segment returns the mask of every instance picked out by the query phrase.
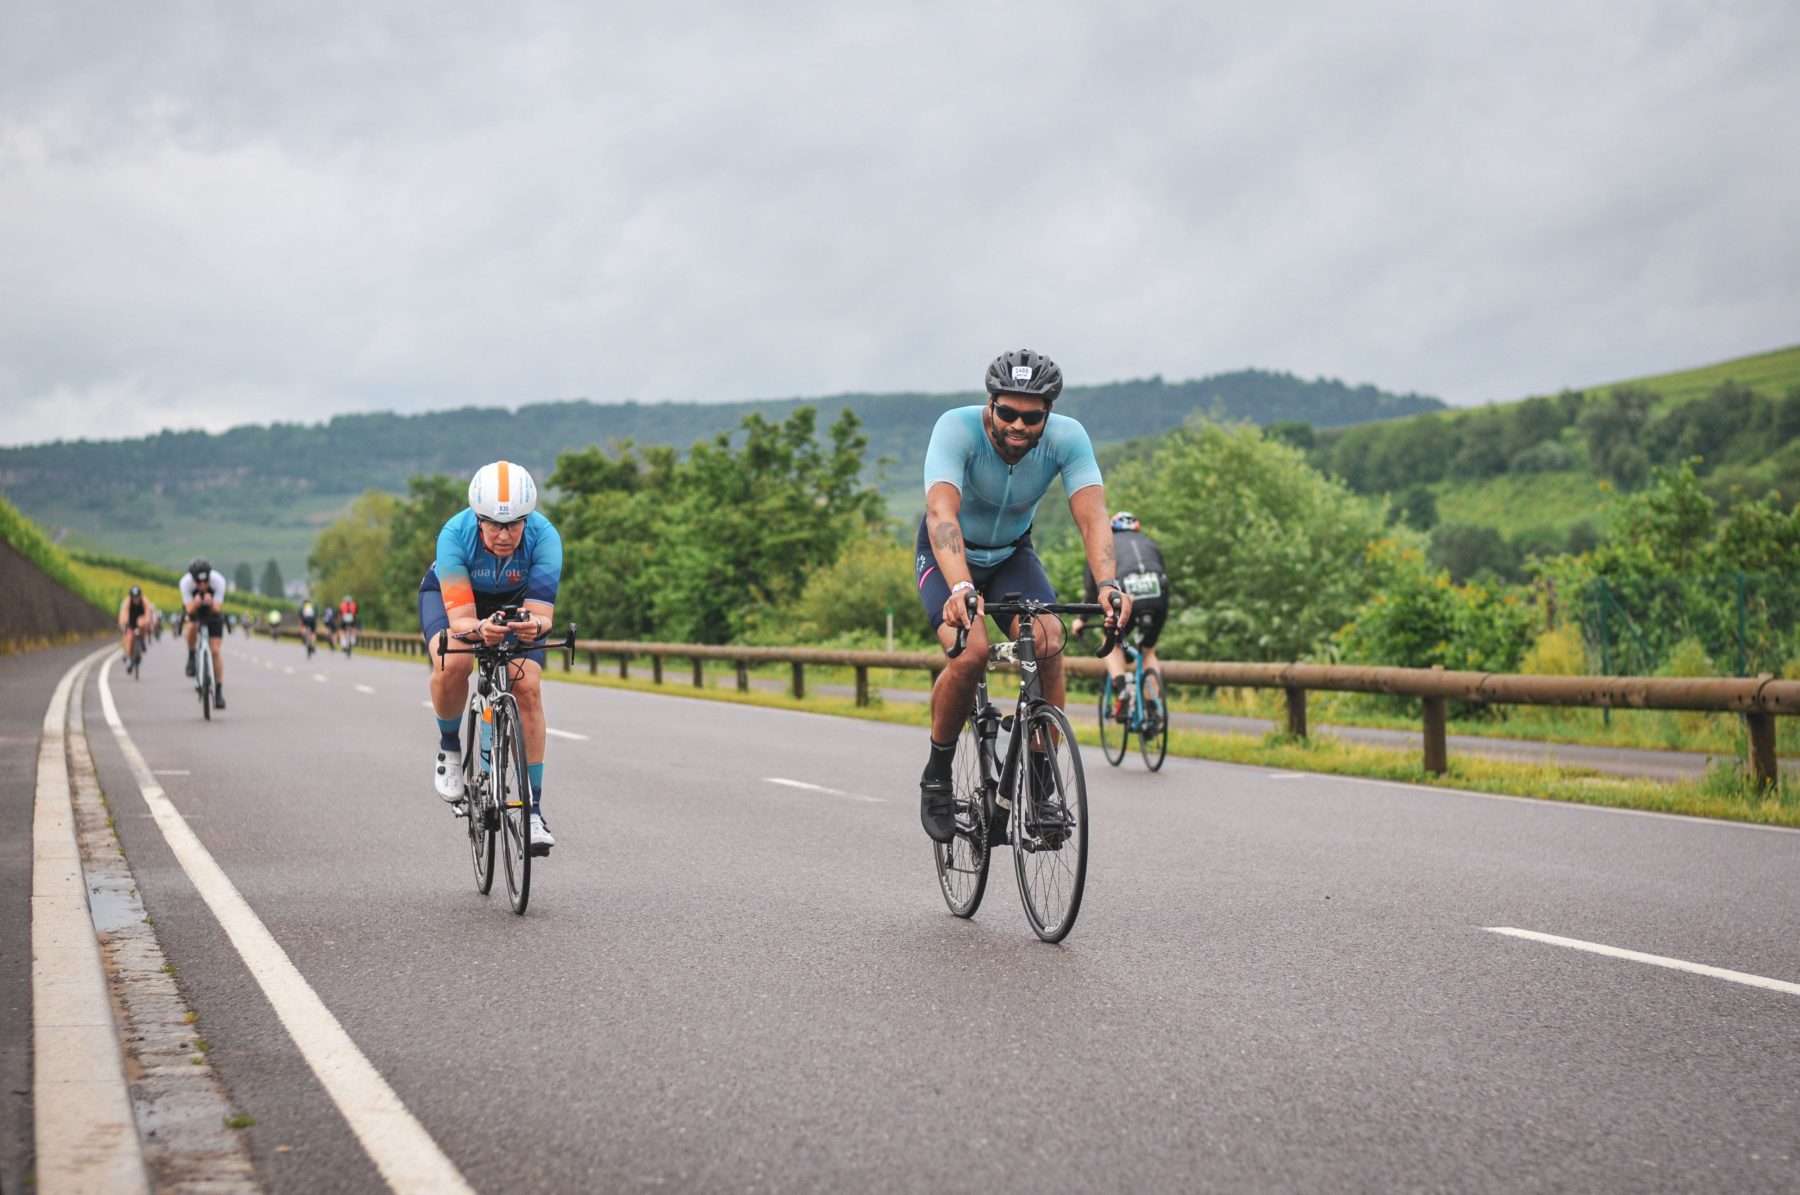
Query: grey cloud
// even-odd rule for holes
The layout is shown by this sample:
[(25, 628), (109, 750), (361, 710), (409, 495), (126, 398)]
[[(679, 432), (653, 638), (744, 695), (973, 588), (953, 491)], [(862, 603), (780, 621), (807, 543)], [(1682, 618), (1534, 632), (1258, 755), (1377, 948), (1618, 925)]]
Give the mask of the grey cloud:
[(1799, 149), (1785, 127), (1800, 91), (1787, 62), (1800, 24), (1790, 4), (1434, 5), (1395, 2), (1359, 6), (1151, 5), (1107, 11), (1081, 4), (493, 6), (25, 6), (0, 53), (0, 255), (0, 392), (13, 442), (69, 435), (570, 396), (708, 399), (868, 389), (965, 388), (998, 346), (1032, 342), (1088, 380), (1265, 365), (1478, 401), (1700, 362), (1796, 340)]

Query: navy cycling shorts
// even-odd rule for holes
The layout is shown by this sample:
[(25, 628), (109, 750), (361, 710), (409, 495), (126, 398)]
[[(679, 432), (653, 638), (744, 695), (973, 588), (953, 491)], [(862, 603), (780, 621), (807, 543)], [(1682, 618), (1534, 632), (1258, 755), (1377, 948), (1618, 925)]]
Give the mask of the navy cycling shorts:
[[(1057, 595), (1032, 547), (1028, 534), (1019, 541), (1011, 555), (997, 564), (989, 566), (970, 566), (970, 578), (985, 601), (998, 601), (1008, 594), (1018, 594), (1020, 598), (1054, 602)], [(939, 570), (930, 544), (925, 520), (921, 519), (915, 552), (915, 578), (923, 607), (930, 626), (934, 633), (943, 622), (943, 608), (949, 597), (949, 587)], [(1011, 633), (1012, 620), (1008, 620), (1007, 632)]]
[[(420, 630), (435, 661), (438, 635), (449, 629), (449, 619), (434, 568), (428, 572), (422, 581), (418, 597)], [(488, 596), (477, 593), (477, 616), (484, 618), (508, 604), (497, 597), (490, 603), (483, 600)], [(545, 667), (547, 652), (544, 647), (515, 658), (534, 661), (541, 669)], [(506, 643), (517, 643), (516, 636), (509, 634)], [(451, 644), (452, 648), (466, 645)]]

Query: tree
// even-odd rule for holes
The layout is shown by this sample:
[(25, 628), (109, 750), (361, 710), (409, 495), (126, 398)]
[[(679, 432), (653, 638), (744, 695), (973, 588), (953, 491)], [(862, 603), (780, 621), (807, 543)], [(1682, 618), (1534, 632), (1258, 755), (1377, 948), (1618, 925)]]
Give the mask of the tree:
[(234, 591), (247, 596), (255, 593), (253, 569), (248, 562), (239, 562), (236, 566), (231, 584)]
[(390, 545), (390, 527), (400, 503), (393, 495), (372, 488), (355, 501), (347, 514), (326, 527), (316, 540), (308, 561), (312, 574), (319, 579), (314, 591), (324, 593), (327, 601), (335, 601), (340, 594), (351, 594), (359, 597), (359, 616), (363, 623), (377, 627), (403, 626), (412, 611), (396, 608), (391, 596), (384, 593), (380, 584)]
[(284, 579), (277, 560), (271, 557), (266, 564), (262, 574), (260, 591), (264, 596), (278, 600), (285, 597)]
[(1402, 491), (1389, 508), (1387, 518), (1388, 526), (1400, 523), (1422, 532), (1431, 530), (1438, 520), (1438, 513), (1435, 495), (1429, 487), (1422, 485), (1413, 485)]
[(1367, 548), (1381, 533), (1380, 517), (1369, 505), (1309, 467), (1295, 447), (1263, 438), (1254, 427), (1200, 422), (1164, 439), (1149, 461), (1126, 466), (1107, 482), (1109, 504), (1135, 510), (1161, 547), (1171, 580), (1173, 615), (1164, 632), (1163, 648), (1169, 657), (1251, 660), (1295, 659), (1308, 654), (1346, 621), (1380, 578), (1366, 564)]
[(1505, 541), (1500, 532), (1491, 527), (1462, 524), (1443, 524), (1433, 531), (1427, 558), (1432, 566), (1445, 570), (1454, 583), (1462, 583), (1485, 576), (1504, 581), (1515, 579), (1519, 563), (1519, 552)]
[(1648, 477), (1650, 462), (1639, 441), (1658, 397), (1654, 392), (1637, 387), (1620, 387), (1610, 392), (1605, 399), (1588, 404), (1577, 423), (1587, 440), (1590, 465), (1598, 476), (1612, 480), (1624, 490), (1638, 489)]

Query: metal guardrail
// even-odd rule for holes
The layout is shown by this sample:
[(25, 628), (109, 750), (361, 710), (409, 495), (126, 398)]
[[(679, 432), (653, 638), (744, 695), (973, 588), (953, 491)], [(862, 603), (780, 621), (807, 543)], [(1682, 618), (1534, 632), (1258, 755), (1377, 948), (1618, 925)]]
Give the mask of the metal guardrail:
[[(1775, 717), (1800, 714), (1800, 681), (1779, 680), (1768, 674), (1752, 678), (1667, 678), (1604, 676), (1535, 676), (1408, 668), (1285, 663), (1162, 661), (1161, 671), (1166, 683), (1207, 687), (1282, 689), (1286, 697), (1287, 733), (1306, 738), (1308, 691), (1366, 692), (1420, 699), (1425, 771), (1440, 775), (1448, 769), (1446, 702), (1489, 704), (1733, 712), (1743, 715), (1748, 729), (1750, 765), (1759, 785), (1772, 789), (1778, 782)], [(853, 668), (857, 705), (868, 705), (870, 668), (918, 669), (938, 675), (946, 664), (941, 652), (899, 652), (590, 640), (576, 640), (575, 655), (585, 657), (590, 675), (598, 672), (600, 658), (617, 658), (618, 676), (627, 678), (632, 659), (649, 658), (655, 683), (663, 684), (665, 659), (689, 660), (694, 687), (703, 687), (705, 661), (727, 660), (736, 665), (738, 691), (748, 691), (751, 665), (787, 662), (791, 667), (790, 694), (803, 699), (807, 665)], [(360, 630), (362, 645), (405, 655), (428, 655), (421, 636)], [(1105, 673), (1103, 662), (1087, 655), (1064, 655), (1065, 674), (1096, 679)], [(283, 627), (281, 635), (298, 637), (298, 629)], [(564, 655), (563, 670), (573, 669), (572, 661)]]

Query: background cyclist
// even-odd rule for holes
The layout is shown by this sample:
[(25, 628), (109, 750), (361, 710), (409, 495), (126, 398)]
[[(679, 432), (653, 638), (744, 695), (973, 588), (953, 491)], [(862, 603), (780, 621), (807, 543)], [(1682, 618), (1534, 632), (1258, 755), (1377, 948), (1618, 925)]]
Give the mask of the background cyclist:
[(351, 595), (345, 594), (338, 608), (339, 614), (339, 623), (345, 646), (353, 648), (355, 644), (355, 628), (357, 613), (357, 604)]
[(325, 631), (330, 649), (335, 651), (337, 647), (337, 622), (338, 614), (336, 605), (327, 603), (324, 608), (324, 615)]
[(298, 614), (303, 641), (309, 652), (315, 645), (317, 632), (318, 610), (309, 596), (301, 602)]
[[(527, 470), (506, 460), (481, 467), (468, 489), (469, 508), (447, 520), (438, 537), (436, 559), (420, 583), (419, 626), (434, 655), (430, 694), (440, 736), (434, 766), (435, 790), (448, 802), (463, 798), (460, 731), (475, 659), (472, 655), (435, 655), (437, 635), (448, 627), (453, 635), (494, 645), (510, 638), (524, 642), (543, 639), (551, 628), (562, 563), (562, 542), (556, 529), (537, 509), (537, 487)], [(516, 660), (511, 688), (523, 724), (529, 780), (533, 796), (530, 837), (533, 854), (545, 853), (556, 843), (541, 813), (546, 734), (540, 682), (545, 652), (540, 649)], [(519, 619), (499, 625), (487, 620), (491, 614), (512, 607), (520, 608)]]
[(190, 563), (189, 570), (181, 577), (180, 590), (185, 616), (185, 635), (188, 651), (186, 675), (191, 678), (196, 676), (196, 650), (199, 625), (204, 620), (211, 638), (209, 643), (215, 683), (214, 708), (223, 710), (225, 706), (222, 690), (222, 642), (225, 631), (225, 623), (221, 611), (222, 601), (227, 588), (225, 579), (204, 557), (197, 557)]
[[(966, 652), (948, 663), (932, 689), (930, 757), (921, 779), (921, 820), (929, 836), (943, 844), (955, 838), (951, 770), (957, 741), (987, 663), (988, 642), (983, 615), (986, 597), (1015, 592), (1028, 599), (1054, 601), (1056, 595), (1032, 547), (1031, 524), (1038, 504), (1054, 478), (1061, 476), (1089, 563), (1104, 590), (1119, 592), (1101, 474), (1088, 435), (1076, 420), (1049, 411), (1064, 382), (1054, 361), (1029, 349), (1000, 354), (986, 370), (987, 405), (948, 410), (936, 423), (925, 457), (926, 512), (917, 538), (915, 577), (924, 610), (947, 652), (959, 627), (970, 626)], [(1064, 704), (1061, 623), (1046, 617), (1033, 626), (1043, 697), (1060, 707)], [(971, 621), (965, 605), (968, 589), (978, 595), (977, 615)], [(1105, 620), (1130, 616), (1130, 597), (1124, 594), (1123, 609)]]
[(121, 648), (127, 661), (131, 660), (131, 649), (133, 637), (138, 636), (141, 642), (147, 644), (146, 636), (150, 625), (150, 606), (144, 597), (140, 586), (133, 585), (122, 602), (119, 614), (119, 624), (122, 634)]
[[(1160, 547), (1142, 530), (1138, 518), (1129, 511), (1119, 511), (1111, 520), (1119, 583), (1133, 600), (1133, 624), (1137, 630), (1136, 646), (1143, 655), (1145, 670), (1160, 666), (1154, 650), (1169, 611), (1169, 585)], [(1124, 722), (1132, 695), (1131, 686), (1120, 684), (1130, 671), (1122, 645), (1104, 660), (1118, 695), (1112, 713), (1115, 719)], [(1097, 602), (1096, 580), (1090, 567), (1084, 574), (1085, 602)], [(1072, 633), (1081, 634), (1086, 620), (1077, 617), (1071, 624)]]

